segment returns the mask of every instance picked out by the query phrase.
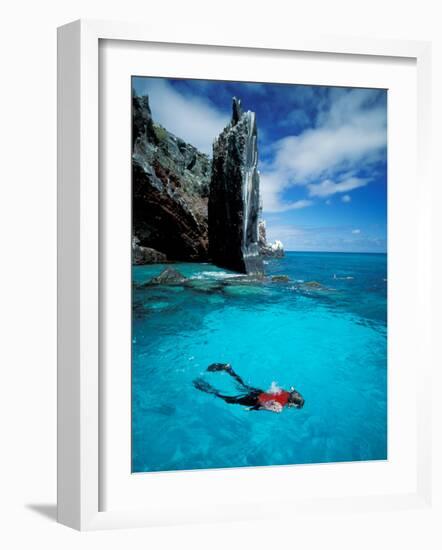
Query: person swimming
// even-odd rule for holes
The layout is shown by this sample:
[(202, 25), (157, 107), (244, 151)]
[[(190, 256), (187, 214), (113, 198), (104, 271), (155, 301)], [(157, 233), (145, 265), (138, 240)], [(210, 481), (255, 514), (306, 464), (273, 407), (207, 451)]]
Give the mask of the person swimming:
[(206, 370), (210, 372), (224, 371), (233, 378), (245, 392), (234, 396), (224, 395), (211, 385), (201, 378), (196, 379), (192, 382), (196, 389), (220, 398), (230, 404), (238, 404), (249, 408), (249, 410), (264, 410), (279, 413), (286, 407), (302, 408), (304, 404), (304, 398), (293, 387), (288, 391), (277, 388), (272, 388), (267, 392), (257, 388), (252, 387), (245, 383), (242, 379), (233, 369), (230, 364), (213, 363)]

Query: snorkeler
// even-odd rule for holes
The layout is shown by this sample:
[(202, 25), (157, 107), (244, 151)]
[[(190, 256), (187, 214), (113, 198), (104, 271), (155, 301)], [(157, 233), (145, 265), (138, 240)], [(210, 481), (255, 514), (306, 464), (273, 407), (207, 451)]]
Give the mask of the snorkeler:
[(266, 392), (260, 389), (252, 387), (246, 384), (239, 375), (235, 373), (230, 364), (215, 363), (210, 365), (206, 370), (210, 372), (222, 371), (228, 374), (244, 389), (244, 393), (234, 396), (223, 395), (218, 390), (202, 379), (200, 378), (193, 381), (194, 386), (199, 390), (216, 396), (222, 399), (227, 403), (243, 405), (251, 410), (263, 410), (280, 413), (284, 407), (289, 407), (302, 408), (304, 404), (304, 400), (300, 393), (296, 391), (293, 387), (288, 391), (277, 389)]

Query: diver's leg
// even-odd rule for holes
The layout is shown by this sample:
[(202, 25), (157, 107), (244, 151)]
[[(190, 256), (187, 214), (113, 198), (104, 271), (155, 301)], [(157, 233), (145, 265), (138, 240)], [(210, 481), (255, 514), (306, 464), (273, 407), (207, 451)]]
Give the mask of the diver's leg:
[(249, 391), (254, 391), (257, 389), (252, 387), (245, 383), (242, 379), (233, 369), (230, 364), (213, 363), (215, 364), (210, 364), (206, 371), (212, 372), (221, 371), (225, 372), (231, 376), (242, 386)]
[(260, 390), (254, 390), (247, 394), (242, 396), (237, 396), (235, 399), (235, 403), (244, 406), (253, 408), (258, 406), (259, 405), (258, 400), (258, 396), (260, 392), (261, 394)]
[(193, 381), (193, 385), (198, 389), (206, 393), (214, 395), (219, 398), (230, 404), (237, 404), (252, 407), (256, 406), (257, 402), (257, 395), (259, 394), (260, 390), (253, 391), (246, 395), (234, 396), (229, 396), (221, 394), (218, 390), (200, 378)]
[(225, 401), (226, 403), (242, 405), (248, 407), (255, 407), (257, 404), (257, 399), (251, 394), (236, 396), (228, 396), (217, 393), (215, 395)]

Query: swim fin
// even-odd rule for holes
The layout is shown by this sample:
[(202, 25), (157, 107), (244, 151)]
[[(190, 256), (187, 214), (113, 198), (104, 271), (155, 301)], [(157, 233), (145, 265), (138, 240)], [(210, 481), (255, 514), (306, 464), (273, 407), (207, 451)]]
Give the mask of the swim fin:
[(224, 371), (231, 373), (233, 370), (230, 364), (214, 363), (207, 367), (207, 371), (211, 372)]
[(204, 380), (202, 378), (198, 378), (193, 381), (193, 384), (195, 388), (206, 393), (217, 395), (218, 391), (212, 386)]
[(212, 372), (216, 372), (218, 371), (225, 372), (235, 379), (242, 388), (248, 391), (254, 391), (257, 389), (252, 387), (245, 383), (241, 377), (234, 371), (232, 367), (229, 363), (225, 364), (219, 363), (213, 363), (207, 367), (207, 371)]

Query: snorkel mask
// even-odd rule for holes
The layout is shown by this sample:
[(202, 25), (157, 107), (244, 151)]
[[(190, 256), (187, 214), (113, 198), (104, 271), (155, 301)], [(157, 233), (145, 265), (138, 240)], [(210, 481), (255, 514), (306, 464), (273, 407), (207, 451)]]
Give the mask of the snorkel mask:
[(292, 386), (290, 389), (290, 395), (288, 401), (288, 406), (299, 408), (303, 407), (305, 401), (301, 394)]

